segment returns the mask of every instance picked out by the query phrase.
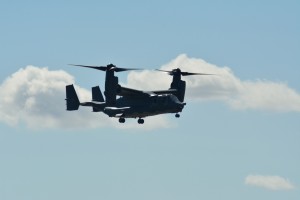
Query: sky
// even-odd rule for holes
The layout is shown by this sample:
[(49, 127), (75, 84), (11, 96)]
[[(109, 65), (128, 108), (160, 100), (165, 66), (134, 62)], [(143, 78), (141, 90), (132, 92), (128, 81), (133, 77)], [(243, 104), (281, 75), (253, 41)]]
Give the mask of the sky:
[[(31, 0), (26, 1), (1, 1), (0, 12), (1, 35), (0, 40), (0, 59), (1, 63), (0, 86), (0, 200), (101, 199), (113, 200), (118, 199), (157, 199), (188, 200), (205, 199), (211, 200), (224, 199), (236, 200), (243, 199), (286, 199), (295, 200), (300, 198), (300, 144), (300, 82), (299, 78), (300, 32), (300, 2), (295, 0), (279, 1), (232, 1), (192, 1), (133, 1), (52, 1), (44, 2)], [(91, 69), (78, 68), (67, 64), (104, 65), (111, 63), (121, 67), (142, 68), (146, 70), (117, 73), (121, 85), (144, 90), (168, 89), (172, 78), (153, 69), (169, 70), (180, 67), (184, 71), (216, 74), (212, 76), (183, 77), (187, 83), (186, 106), (178, 119), (172, 114), (168, 114), (145, 118), (145, 124), (141, 125), (134, 119), (127, 119), (125, 124), (119, 124), (117, 119), (108, 117), (102, 113), (93, 113), (90, 108), (84, 107), (75, 112), (67, 112), (65, 106), (65, 86), (73, 83), (81, 101), (89, 101), (91, 97), (90, 88), (98, 84), (103, 91), (105, 74)]]

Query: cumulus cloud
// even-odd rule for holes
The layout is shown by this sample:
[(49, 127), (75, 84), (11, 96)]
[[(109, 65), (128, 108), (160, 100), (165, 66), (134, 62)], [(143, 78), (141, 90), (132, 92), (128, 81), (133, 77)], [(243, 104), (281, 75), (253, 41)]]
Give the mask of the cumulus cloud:
[[(65, 86), (69, 84), (76, 83), (74, 77), (63, 70), (52, 71), (47, 68), (41, 68), (32, 66), (28, 66), (19, 70), (4, 80), (0, 86), (0, 120), (11, 125), (24, 124), (30, 127), (37, 128), (67, 128), (88, 127), (93, 128), (107, 126), (111, 126), (125, 129), (140, 128), (141, 126), (137, 124), (135, 120), (129, 120), (124, 124), (119, 124), (115, 118), (110, 118), (102, 113), (92, 113), (90, 108), (81, 108), (76, 112), (67, 112), (65, 109)], [(194, 76), (182, 77), (187, 83), (186, 99), (198, 101), (211, 100), (216, 100), (224, 102), (232, 108), (241, 110), (246, 109), (275, 111), (286, 112), (300, 112), (300, 94), (285, 83), (262, 80), (250, 80), (244, 81), (238, 78), (229, 67), (220, 67), (197, 58), (189, 58), (187, 55), (183, 54), (159, 68), (165, 70), (171, 70), (179, 67), (184, 71), (210, 73), (216, 75), (208, 76)], [(172, 77), (160, 72), (146, 70), (141, 72), (133, 71), (128, 74), (126, 86), (144, 90), (149, 90), (168, 89), (172, 79)], [(164, 114), (158, 116), (147, 118), (143, 127), (147, 129), (172, 126)], [(75, 85), (78, 94), (81, 101), (90, 101), (91, 97), (90, 91)]]
[[(138, 128), (140, 127), (135, 120), (128, 120), (129, 123), (123, 124), (125, 126), (121, 126), (115, 118), (110, 118), (102, 113), (95, 113), (91, 112), (91, 108), (85, 107), (81, 107), (77, 112), (67, 112), (65, 104), (65, 86), (69, 84), (73, 84), (75, 81), (73, 76), (62, 70), (52, 71), (47, 68), (41, 68), (32, 66), (28, 66), (19, 70), (6, 79), (0, 86), (0, 121), (2, 121), (13, 126), (15, 125), (24, 124), (31, 128), (94, 128), (107, 126), (127, 129), (130, 128)], [(168, 127), (169, 123), (165, 117), (160, 116), (157, 118), (150, 118), (145, 121), (144, 128), (147, 129), (151, 129), (161, 127)], [(85, 89), (75, 85), (80, 101), (91, 101), (91, 92)]]
[(245, 184), (248, 185), (265, 188), (265, 189), (274, 190), (290, 190), (295, 189), (295, 186), (288, 180), (279, 176), (271, 176), (253, 175), (248, 175), (245, 179)]
[[(187, 83), (186, 97), (193, 100), (219, 100), (224, 102), (234, 109), (245, 109), (262, 110), (286, 112), (292, 111), (296, 112), (300, 112), (300, 94), (286, 84), (281, 82), (275, 82), (263, 80), (243, 81), (238, 78), (229, 67), (220, 67), (197, 58), (189, 58), (187, 55), (183, 54), (161, 67), (162, 70), (171, 70), (179, 67), (183, 71), (196, 72), (211, 73), (216, 75), (210, 76), (196, 76), (182, 77)], [(128, 78), (127, 86), (134, 87), (138, 87), (142, 89), (154, 90), (158, 88), (169, 88), (170, 83), (172, 78), (161, 72), (145, 71), (140, 72), (134, 71), (129, 73)]]

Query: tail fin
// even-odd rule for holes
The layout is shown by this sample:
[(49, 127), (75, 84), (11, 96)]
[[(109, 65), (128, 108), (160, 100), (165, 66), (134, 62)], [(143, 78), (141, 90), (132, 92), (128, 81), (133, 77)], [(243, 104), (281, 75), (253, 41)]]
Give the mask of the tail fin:
[(80, 103), (77, 95), (73, 85), (67, 85), (66, 88), (66, 100), (67, 110), (70, 111), (74, 110), (78, 110)]
[(96, 87), (92, 87), (92, 101), (103, 102), (104, 102), (104, 99), (99, 86), (94, 86)]
[[(99, 86), (94, 86), (96, 87), (92, 87), (92, 101), (101, 102), (105, 102)], [(104, 108), (102, 108), (103, 106), (98, 107), (100, 106), (97, 104), (97, 106), (93, 106), (93, 112), (102, 112)], [(103, 105), (105, 105), (104, 103)]]

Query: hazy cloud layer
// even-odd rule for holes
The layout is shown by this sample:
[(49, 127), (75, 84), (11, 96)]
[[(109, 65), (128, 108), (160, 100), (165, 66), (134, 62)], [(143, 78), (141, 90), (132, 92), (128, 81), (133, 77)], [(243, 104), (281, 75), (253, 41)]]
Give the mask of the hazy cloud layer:
[(271, 176), (253, 175), (248, 175), (245, 179), (245, 184), (248, 185), (265, 188), (265, 189), (274, 190), (290, 190), (295, 189), (295, 186), (288, 180), (279, 176)]
[[(232, 70), (228, 67), (221, 67), (208, 63), (201, 59), (187, 57), (184, 53), (160, 68), (164, 70), (171, 70), (179, 67), (183, 71), (209, 73), (216, 74), (212, 76), (196, 76), (182, 77), (187, 83), (187, 99), (202, 100), (219, 100), (224, 102), (234, 109), (250, 109), (276, 111), (288, 112), (292, 111), (296, 112), (300, 112), (300, 94), (291, 88), (285, 83), (262, 80), (248, 81), (244, 81), (235, 76)], [(150, 90), (162, 88), (168, 89), (172, 78), (164, 73), (149, 71), (144, 71), (140, 72), (134, 71), (129, 73), (127, 86), (136, 87)]]
[[(74, 111), (70, 112), (66, 111), (65, 100), (65, 86), (75, 82), (74, 77), (62, 70), (56, 71), (52, 71), (47, 68), (40, 68), (32, 66), (28, 66), (19, 70), (6, 79), (0, 86), (0, 120), (11, 125), (15, 125), (24, 124), (29, 127), (34, 128), (93, 128), (106, 126), (107, 127), (113, 126), (119, 128), (140, 128), (142, 125), (137, 124), (136, 120), (130, 120), (125, 124), (119, 124), (117, 118), (110, 118), (102, 113), (93, 113), (91, 108), (84, 107), (80, 107), (78, 111)], [(160, 116), (152, 118), (147, 118), (144, 125), (143, 124), (144, 129), (149, 129), (161, 127), (168, 127), (170, 126), (165, 117)], [(76, 85), (75, 88), (81, 101), (91, 101), (91, 92)]]

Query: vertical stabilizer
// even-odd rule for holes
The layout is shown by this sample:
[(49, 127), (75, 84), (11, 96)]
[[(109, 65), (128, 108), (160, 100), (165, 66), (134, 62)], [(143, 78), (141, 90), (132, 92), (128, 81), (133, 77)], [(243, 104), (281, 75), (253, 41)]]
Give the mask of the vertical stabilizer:
[(67, 110), (70, 111), (74, 110), (78, 110), (80, 103), (76, 92), (73, 85), (67, 85), (66, 88), (66, 102)]
[[(92, 101), (99, 102), (103, 102), (104, 104), (101, 105), (105, 105), (105, 103), (104, 99), (99, 86), (94, 86), (96, 87), (92, 87)], [(93, 106), (93, 112), (102, 112), (103, 110), (102, 106), (100, 109), (98, 104), (97, 106)]]
[(92, 101), (103, 102), (104, 102), (104, 99), (99, 86), (94, 86), (96, 87), (92, 87)]

